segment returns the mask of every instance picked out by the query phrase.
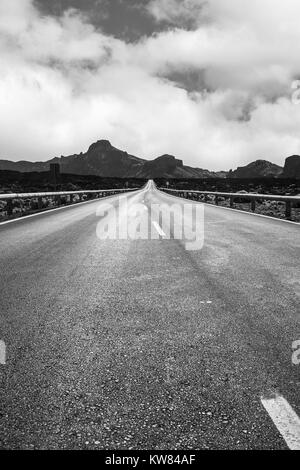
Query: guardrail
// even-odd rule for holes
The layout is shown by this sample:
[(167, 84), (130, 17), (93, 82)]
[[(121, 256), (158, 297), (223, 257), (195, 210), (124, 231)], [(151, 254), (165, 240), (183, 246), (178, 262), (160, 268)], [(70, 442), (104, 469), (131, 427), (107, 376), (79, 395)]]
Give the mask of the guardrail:
[[(28, 193), (22, 193), (0, 194), (0, 201), (2, 200), (6, 201), (6, 207), (5, 211), (9, 217), (13, 215), (14, 203), (15, 200), (19, 200), (21, 205), (25, 205), (21, 201), (28, 199), (31, 199), (33, 202), (36, 201), (36, 206), (32, 209), (40, 211), (49, 207), (44, 205), (43, 199), (46, 198), (50, 199), (54, 199), (54, 205), (59, 206), (66, 204), (70, 204), (74, 203), (74, 196), (79, 196), (79, 202), (82, 201), (84, 195), (90, 195), (94, 198), (100, 198), (121, 193), (130, 192), (138, 190), (140, 188), (122, 188), (124, 189), (88, 190), (72, 191), (50, 192)], [(64, 196), (66, 199), (64, 203), (63, 200)]]
[(214, 196), (214, 201), (216, 205), (219, 205), (219, 198), (221, 197), (230, 199), (230, 207), (233, 208), (236, 199), (243, 199), (250, 200), (250, 207), (252, 212), (255, 212), (256, 208), (256, 202), (260, 200), (279, 201), (285, 203), (285, 215), (288, 220), (291, 220), (292, 214), (292, 209), (295, 203), (300, 203), (300, 196), (291, 196), (269, 195), (254, 193), (236, 193), (216, 192), (202, 191), (180, 190), (176, 190), (168, 188), (161, 188), (159, 189), (168, 193), (176, 193), (180, 197), (197, 200), (199, 201), (208, 202), (208, 196)]

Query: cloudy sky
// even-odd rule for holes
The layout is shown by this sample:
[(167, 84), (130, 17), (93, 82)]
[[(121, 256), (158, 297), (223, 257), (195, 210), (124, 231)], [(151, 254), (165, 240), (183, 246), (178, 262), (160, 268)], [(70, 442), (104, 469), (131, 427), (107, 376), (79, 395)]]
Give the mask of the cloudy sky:
[(186, 164), (214, 170), (230, 169), (262, 157), (281, 165), (287, 156), (300, 152), (300, 107), (292, 99), (292, 82), (300, 77), (300, 0), (169, 0), (0, 0), (0, 158), (38, 160), (85, 151), (92, 142), (102, 138), (109, 139), (113, 145), (148, 160), (167, 152), (183, 159)]

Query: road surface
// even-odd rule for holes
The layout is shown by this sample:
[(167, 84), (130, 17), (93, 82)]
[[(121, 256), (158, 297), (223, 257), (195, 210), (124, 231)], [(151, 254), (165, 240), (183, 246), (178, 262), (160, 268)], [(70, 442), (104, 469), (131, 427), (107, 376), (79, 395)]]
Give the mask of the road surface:
[[(48, 212), (0, 225), (0, 339), (6, 347), (6, 361), (0, 367), (0, 447), (5, 449), (286, 449), (289, 445), (261, 401), (275, 393), (280, 394), (300, 417), (300, 366), (292, 363), (292, 342), (300, 340), (299, 281), (300, 226), (208, 205), (204, 208), (204, 244), (201, 250), (189, 251), (184, 240), (168, 238), (159, 218), (148, 224), (159, 239), (99, 239), (100, 211), (108, 202), (113, 206), (106, 220), (112, 219), (118, 204), (118, 195)], [(121, 197), (128, 203), (130, 228), (134, 227), (137, 204), (142, 204), (144, 221), (149, 221), (152, 204), (191, 204), (204, 207), (199, 203), (179, 199), (159, 192), (150, 181), (144, 189)], [(121, 208), (117, 224), (124, 224), (126, 215)]]

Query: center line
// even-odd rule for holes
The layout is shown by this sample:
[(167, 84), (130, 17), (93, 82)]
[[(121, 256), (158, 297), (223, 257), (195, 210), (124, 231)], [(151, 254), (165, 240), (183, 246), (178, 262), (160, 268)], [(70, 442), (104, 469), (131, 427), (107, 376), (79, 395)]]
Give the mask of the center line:
[(0, 363), (1, 365), (5, 365), (6, 363), (6, 346), (4, 341), (0, 340)]
[(285, 399), (285, 398), (279, 395), (275, 395), (274, 397), (262, 397), (261, 401), (266, 410), (270, 416), (273, 422), (284, 439), (288, 447), (292, 450), (300, 450), (300, 420), (298, 416), (293, 409)]
[(161, 237), (162, 236), (166, 236), (166, 235), (158, 223), (154, 221), (152, 221), (153, 224), (155, 228)]

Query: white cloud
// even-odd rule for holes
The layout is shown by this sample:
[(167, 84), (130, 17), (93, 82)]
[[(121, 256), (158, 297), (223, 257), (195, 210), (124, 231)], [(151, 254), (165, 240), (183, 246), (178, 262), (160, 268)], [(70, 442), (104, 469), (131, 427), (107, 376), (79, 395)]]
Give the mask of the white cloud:
[[(205, 10), (197, 10), (197, 27), (191, 31), (176, 27), (133, 44), (127, 44), (95, 29), (78, 11), (70, 10), (59, 18), (42, 16), (30, 0), (0, 0), (0, 158), (44, 160), (57, 155), (83, 151), (94, 141), (100, 138), (109, 138), (114, 145), (144, 158), (152, 158), (164, 153), (172, 153), (191, 165), (213, 169), (227, 169), (262, 157), (283, 165), (284, 157), (300, 151), (300, 107), (291, 103), (291, 81), (300, 74), (297, 45), (300, 39), (300, 31), (297, 24), (300, 12), (300, 1), (292, 0), (279, 1), (263, 0), (248, 2), (237, 0), (207, 0)], [(185, 21), (200, 3), (195, 1), (157, 0), (152, 2), (156, 18), (180, 25), (180, 17)], [(173, 81), (176, 73), (201, 75), (201, 87), (189, 93)], [(172, 10), (172, 19), (166, 18), (171, 4), (179, 10)], [(163, 7), (159, 14), (159, 4)]]

